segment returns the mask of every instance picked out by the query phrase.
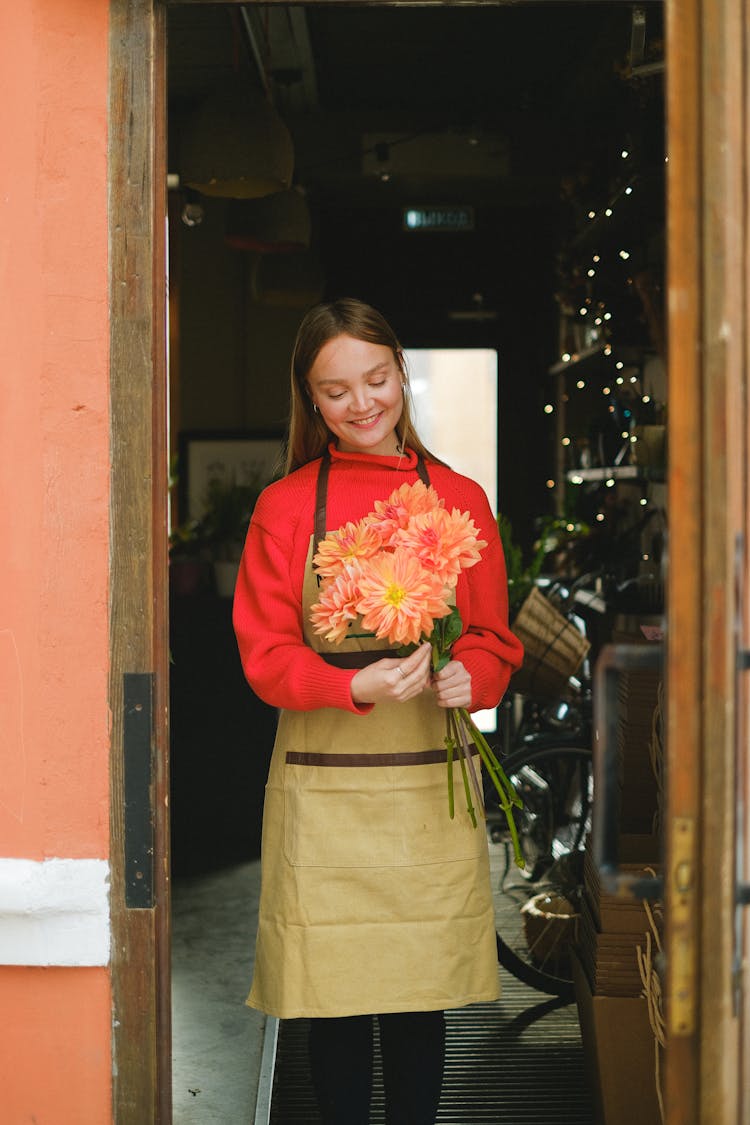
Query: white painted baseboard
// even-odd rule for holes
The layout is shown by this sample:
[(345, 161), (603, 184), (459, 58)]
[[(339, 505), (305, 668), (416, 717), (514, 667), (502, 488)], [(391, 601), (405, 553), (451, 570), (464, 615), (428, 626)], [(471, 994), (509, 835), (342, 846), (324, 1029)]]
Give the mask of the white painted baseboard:
[(106, 860), (86, 859), (51, 859), (39, 862), (25, 859), (0, 858), (0, 964), (32, 966), (107, 966), (110, 959), (109, 865)]

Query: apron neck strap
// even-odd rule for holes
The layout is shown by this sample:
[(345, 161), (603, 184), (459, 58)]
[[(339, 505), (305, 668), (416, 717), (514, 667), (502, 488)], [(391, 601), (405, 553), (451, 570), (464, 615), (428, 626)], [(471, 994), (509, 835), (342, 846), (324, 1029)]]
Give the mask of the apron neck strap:
[[(326, 449), (322, 457), (317, 480), (314, 532), (314, 540), (313, 557), (318, 551), (320, 543), (326, 535), (326, 519), (328, 480), (331, 466), (330, 451)], [(426, 464), (422, 455), (418, 453), (416, 471), (419, 477), (426, 486), (430, 487), (430, 480)]]
[(317, 480), (313, 556), (317, 553), (321, 542), (326, 534), (326, 515), (328, 480), (331, 464), (330, 452), (327, 448), (322, 457)]
[(419, 477), (426, 487), (430, 487), (431, 484), (429, 474), (422, 454), (421, 453), (417, 455), (417, 461), (416, 470)]

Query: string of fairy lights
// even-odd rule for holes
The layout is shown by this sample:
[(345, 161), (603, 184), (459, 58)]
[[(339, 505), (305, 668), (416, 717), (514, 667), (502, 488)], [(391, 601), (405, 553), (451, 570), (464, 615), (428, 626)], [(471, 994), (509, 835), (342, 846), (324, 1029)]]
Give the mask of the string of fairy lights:
[[(562, 404), (567, 403), (572, 393), (595, 389), (599, 381), (602, 396), (609, 399), (608, 414), (617, 415), (619, 401), (622, 424), (620, 435), (622, 445), (612, 464), (587, 474), (586, 470), (591, 468), (591, 454), (584, 444), (578, 468), (565, 472), (566, 479), (574, 485), (581, 485), (588, 480), (601, 480), (607, 489), (614, 488), (617, 480), (627, 476), (632, 482), (644, 478), (622, 470), (639, 439), (636, 429), (639, 403), (649, 410), (653, 398), (644, 384), (640, 363), (635, 365), (626, 353), (632, 349), (617, 343), (615, 331), (617, 317), (605, 300), (596, 298), (594, 289), (603, 269), (616, 265), (627, 266), (628, 272), (617, 283), (631, 288), (635, 281), (630, 271), (634, 252), (625, 239), (617, 240), (613, 235), (619, 224), (610, 222), (623, 207), (628, 208), (638, 199), (639, 174), (626, 166), (633, 164), (630, 147), (622, 147), (618, 155), (625, 167), (621, 183), (602, 208), (588, 208), (579, 243), (591, 242), (591, 231), (597, 226), (602, 232), (599, 242), (609, 242), (613, 248), (609, 255), (603, 254), (601, 246), (581, 257), (576, 264), (577, 277), (585, 286), (585, 296), (562, 313), (573, 326), (573, 333), (581, 347), (564, 349), (550, 371), (561, 379), (578, 370), (578, 379), (561, 393)], [(597, 356), (596, 376), (586, 376), (584, 369), (585, 361)], [(551, 417), (557, 413), (556, 404), (548, 400), (543, 407), (544, 414)], [(576, 440), (566, 433), (558, 439), (567, 450)], [(608, 518), (603, 504), (594, 516), (600, 525)], [(645, 508), (649, 503), (648, 494), (641, 494), (639, 505)], [(551, 477), (546, 483), (549, 490), (557, 489), (557, 482)], [(572, 532), (576, 525), (570, 521), (567, 529)], [(626, 229), (632, 225), (626, 221), (622, 226)]]

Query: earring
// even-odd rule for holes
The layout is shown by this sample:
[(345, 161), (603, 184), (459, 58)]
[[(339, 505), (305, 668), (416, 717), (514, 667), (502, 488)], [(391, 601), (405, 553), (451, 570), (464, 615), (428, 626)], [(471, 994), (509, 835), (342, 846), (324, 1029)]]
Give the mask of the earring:
[(317, 404), (314, 401), (313, 404), (313, 409), (316, 414), (319, 413), (319, 409)]

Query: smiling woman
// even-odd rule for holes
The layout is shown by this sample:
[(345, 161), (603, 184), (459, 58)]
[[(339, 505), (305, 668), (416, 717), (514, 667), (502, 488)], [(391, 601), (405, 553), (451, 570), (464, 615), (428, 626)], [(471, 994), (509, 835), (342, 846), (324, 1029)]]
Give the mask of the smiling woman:
[[(454, 809), (445, 792), (461, 785), (463, 769), (446, 747), (446, 722), (455, 709), (495, 708), (522, 653), (508, 627), (505, 570), (495, 517), (479, 484), (445, 466), (425, 449), (411, 427), (403, 352), (389, 325), (374, 308), (350, 298), (312, 308), (301, 324), (294, 350), (289, 472), (263, 492), (253, 513), (235, 594), (234, 623), (245, 675), (260, 699), (282, 709), (266, 789), (263, 822), (261, 902), (251, 1005), (279, 1018), (309, 1017), (311, 1071), (325, 1125), (360, 1125), (368, 1120), (372, 1073), (372, 1013), (378, 1013), (389, 1119), (432, 1125), (436, 1118), (443, 1071), (444, 1010), (498, 997), (496, 946), (486, 838), (471, 807)], [(375, 533), (385, 547), (384, 528), (395, 522), (399, 543), (392, 554), (379, 550), (368, 573), (360, 556), (345, 564), (341, 584), (319, 585), (332, 553), (317, 547), (340, 527), (347, 558), (357, 552), (361, 529), (371, 511), (379, 512)], [(444, 517), (461, 523), (475, 553), (453, 573), (459, 540), (442, 529), (442, 571), (425, 563)], [(457, 622), (448, 653), (425, 642), (435, 619), (450, 616)], [(357, 575), (357, 609), (338, 608)], [(408, 640), (417, 646), (405, 657), (396, 647)], [(409, 517), (428, 521), (418, 534)], [(417, 510), (403, 505), (415, 494)]]
[(312, 401), (328, 428), (339, 440), (339, 449), (348, 452), (360, 451), (385, 455), (399, 453), (396, 429), (403, 409), (404, 377), (390, 348), (342, 334), (322, 347), (309, 373), (308, 380)]

